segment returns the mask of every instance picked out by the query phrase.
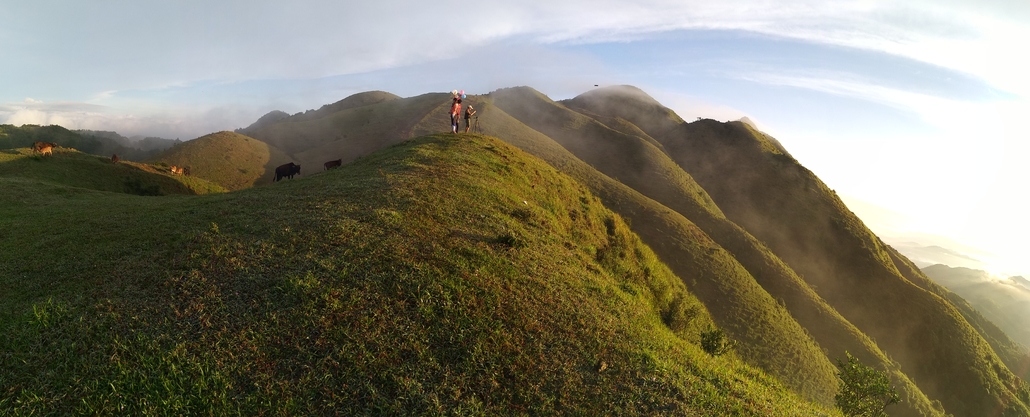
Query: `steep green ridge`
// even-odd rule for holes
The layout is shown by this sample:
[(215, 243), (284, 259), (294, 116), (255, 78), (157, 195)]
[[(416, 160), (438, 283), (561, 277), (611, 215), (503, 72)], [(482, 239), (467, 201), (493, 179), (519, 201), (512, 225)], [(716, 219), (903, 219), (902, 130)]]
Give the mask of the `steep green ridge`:
[(633, 227), (688, 284), (702, 299), (713, 313), (717, 321), (741, 344), (739, 348), (744, 357), (776, 375), (807, 397), (831, 404), (836, 384), (831, 365), (803, 331), (775, 301), (771, 298), (723, 251), (689, 220), (626, 186), (606, 176), (577, 158), (549, 137), (528, 127), (502, 110), (503, 104), (494, 91), (486, 101), (478, 105), (482, 113), (481, 123), (488, 133), (502, 135), (504, 140), (538, 156), (588, 186), (610, 207), (632, 222)]
[(30, 147), (14, 149), (0, 150), (0, 178), (7, 180), (14, 180), (55, 184), (101, 191), (142, 195), (195, 194), (203, 194), (225, 192), (223, 187), (198, 178), (174, 177), (163, 167), (124, 161), (114, 164), (109, 158), (86, 154), (70, 148), (59, 148), (50, 156), (42, 156), (33, 152)]
[[(748, 358), (783, 379), (801, 392), (828, 403), (836, 391), (835, 368), (799, 325), (789, 316), (754, 314), (755, 310), (782, 314), (782, 309), (729, 254), (712, 241), (708, 247), (685, 245), (667, 252), (658, 249), (660, 254), (703, 300), (723, 326), (735, 330), (732, 334), (749, 348)], [(491, 93), (494, 105), (518, 120), (553, 139), (579, 158), (602, 172), (660, 203), (676, 202), (672, 209), (683, 208), (685, 212), (680, 212), (696, 234), (705, 234), (689, 220), (701, 212), (721, 214), (704, 191), (658, 149), (635, 137), (626, 136), (582, 115), (572, 112), (530, 88), (501, 89)], [(666, 238), (663, 227), (652, 235), (646, 225), (637, 223), (638, 219), (631, 217), (638, 233), (655, 248)], [(737, 288), (751, 288), (731, 296), (744, 297), (737, 302), (748, 308), (727, 308), (727, 285)], [(678, 267), (675, 260), (693, 256), (697, 263)], [(807, 369), (781, 369), (784, 363), (806, 364)], [(708, 235), (701, 242), (711, 242)], [(791, 356), (787, 360), (779, 355)]]
[(296, 163), (320, 171), (325, 161), (341, 159), (346, 163), (367, 154), (412, 137), (412, 127), (441, 102), (446, 101), (445, 94), (428, 94), (404, 99), (380, 100), (369, 104), (359, 105), (368, 101), (362, 93), (341, 101), (341, 105), (317, 112), (308, 118), (288, 118), (256, 130), (246, 131), (249, 135), (282, 150), (293, 157)]
[[(616, 171), (608, 174), (622, 178), (638, 178), (629, 185), (689, 218), (739, 261), (772, 297), (785, 305), (792, 315), (822, 347), (830, 360), (845, 357), (846, 351), (859, 358), (865, 363), (887, 370), (903, 396), (902, 403), (889, 409), (893, 416), (941, 415), (940, 405), (932, 405), (923, 392), (864, 334), (835, 310), (789, 267), (760, 242), (744, 230), (724, 217), (722, 212), (713, 210), (684, 194), (684, 190), (654, 173), (671, 170), (668, 165), (680, 168), (666, 156), (648, 158), (651, 164), (634, 164), (630, 166), (639, 172), (635, 175), (628, 175)], [(659, 104), (640, 90), (629, 86), (620, 86), (596, 90), (563, 102), (569, 108), (598, 120), (633, 126), (634, 122), (657, 128), (657, 132), (668, 131), (682, 121), (667, 109), (657, 109)], [(606, 158), (599, 158), (594, 163), (600, 170), (613, 169), (606, 162)], [(605, 153), (620, 155), (630, 152), (612, 148)], [(682, 173), (694, 188), (700, 188), (688, 174)], [(652, 165), (664, 160), (665, 166), (657, 168)], [(639, 147), (648, 147), (643, 140), (634, 144)], [(641, 130), (633, 135), (651, 137)], [(562, 132), (552, 132), (551, 136), (563, 136)], [(658, 142), (651, 138), (647, 143)]]
[[(635, 230), (645, 235), (650, 234), (650, 243), (659, 242), (697, 240), (699, 234), (708, 240), (690, 221), (602, 174), (582, 162), (548, 137), (511, 118), (492, 104), (492, 97), (468, 96), (465, 105), (473, 104), (479, 111), (481, 125), (486, 133), (492, 134), (546, 160), (554, 166), (585, 183), (611, 207), (633, 222)], [(823, 303), (811, 301), (797, 309), (795, 303), (785, 303), (792, 311), (807, 311), (812, 322), (804, 323), (806, 327), (822, 321), (831, 331), (817, 333), (828, 341), (823, 347), (839, 353), (834, 357), (842, 357), (845, 349), (872, 363), (881, 363), (881, 368), (892, 369), (892, 376), (906, 398), (905, 404), (890, 408), (894, 415), (936, 415), (930, 403), (865, 336), (859, 333)], [(745, 291), (734, 288), (727, 280), (712, 284), (721, 289), (715, 291), (709, 303), (724, 311), (738, 310), (737, 315), (756, 314), (752, 310), (775, 317), (782, 308), (769, 300), (767, 293), (758, 297), (767, 299), (754, 305), (749, 298), (764, 291), (760, 288)], [(415, 111), (419, 106), (403, 106), (411, 113), (399, 116), (404, 120), (415, 120), (422, 116), (411, 132), (417, 135), (450, 130), (445, 115), (449, 100), (447, 94), (436, 94), (421, 115)], [(758, 254), (747, 267), (763, 278), (776, 275), (767, 271), (778, 271), (782, 275), (787, 268), (764, 250), (757, 250), (756, 242), (730, 223), (722, 221), (737, 230), (726, 235), (736, 236), (740, 246)], [(803, 372), (797, 372), (784, 358), (790, 355), (789, 351), (768, 343), (756, 343), (774, 351), (763, 359), (769, 367), (782, 374), (793, 374), (796, 380), (813, 380)], [(694, 270), (707, 268), (711, 261), (705, 260), (693, 265), (682, 256), (676, 256), (683, 248), (666, 244), (669, 255), (662, 258), (673, 258), (672, 263), (678, 262), (680, 268)], [(756, 335), (747, 328), (762, 320), (740, 320), (736, 331), (743, 342)], [(809, 298), (813, 293), (794, 275), (793, 283), (780, 284)], [(626, 121), (619, 130), (639, 137), (642, 131)], [(365, 124), (360, 118), (354, 118), (353, 126), (341, 125), (340, 129), (350, 131)], [(834, 379), (810, 390), (827, 392), (826, 387), (836, 383)], [(389, 137), (389, 129), (380, 129), (376, 134)], [(818, 358), (812, 362), (826, 364), (826, 359)], [(336, 143), (351, 147), (346, 139)], [(781, 303), (790, 298), (778, 294)], [(755, 283), (751, 282), (742, 288), (751, 288)], [(708, 213), (710, 209), (701, 209), (700, 212)], [(751, 352), (753, 358), (760, 355)], [(428, 98), (421, 95), (415, 99)], [(599, 131), (610, 131), (602, 127)], [(641, 138), (651, 143), (655, 141)], [(737, 292), (741, 294), (725, 296)]]
[(275, 167), (291, 160), (281, 151), (265, 143), (235, 132), (222, 131), (203, 136), (175, 146), (153, 157), (150, 161), (163, 164), (190, 167), (191, 176), (200, 177), (221, 185), (230, 190), (239, 190), (261, 184), (270, 184), (273, 180)]
[(763, 241), (841, 314), (865, 333), (875, 339), (881, 348), (899, 362), (904, 370), (928, 396), (943, 403), (947, 411), (958, 416), (980, 416), (987, 410), (999, 410), (1005, 415), (1030, 415), (1027, 387), (1009, 371), (984, 339), (971, 327), (958, 310), (945, 300), (913, 284), (902, 276), (885, 247), (840, 200), (831, 190), (761, 133), (740, 122), (724, 123), (704, 120), (682, 125), (656, 137), (674, 159), (710, 193), (729, 218)]
[[(711, 358), (692, 342), (712, 322), (705, 308), (614, 213), (605, 208), (585, 187), (527, 154), (489, 137), (437, 135), (396, 145), (334, 171), (281, 184), (218, 195), (151, 199), (13, 180), (0, 189), (7, 204), (0, 206), (0, 229), (12, 233), (0, 241), (0, 286), (15, 290), (0, 299), (0, 369), (0, 409), (5, 414), (455, 414), (528, 414), (825, 415), (831, 412), (801, 401), (773, 379), (729, 356)], [(57, 206), (66, 213), (55, 220), (39, 215)]]

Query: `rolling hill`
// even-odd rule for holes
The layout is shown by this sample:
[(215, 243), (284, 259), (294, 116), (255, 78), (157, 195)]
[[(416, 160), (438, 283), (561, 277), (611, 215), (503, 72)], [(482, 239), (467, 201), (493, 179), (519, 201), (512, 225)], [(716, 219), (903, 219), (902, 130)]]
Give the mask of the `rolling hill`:
[[(795, 162), (779, 142), (743, 123), (722, 123), (710, 120), (688, 123), (641, 91), (628, 86), (597, 90), (557, 104), (528, 88), (503, 89), (484, 96), (470, 96), (468, 101), (478, 107), (483, 130), (528, 151), (591, 187), (607, 205), (631, 221), (633, 228), (708, 305), (715, 319), (744, 344), (754, 347), (745, 358), (775, 374), (776, 353), (758, 347), (765, 338), (753, 336), (750, 328), (729, 326), (732, 320), (760, 327), (761, 321), (740, 318), (742, 305), (771, 315), (778, 309), (756, 299), (770, 299), (790, 312), (782, 324), (794, 321), (811, 334), (809, 340), (773, 331), (795, 346), (816, 343), (830, 362), (849, 351), (889, 372), (906, 397), (906, 405), (891, 410), (892, 415), (936, 415), (943, 410), (958, 415), (978, 415), (985, 408), (999, 409), (1016, 416), (1026, 412), (1026, 386), (1007, 369), (1018, 365), (1020, 356), (1007, 348), (1012, 341), (997, 337), (973, 310), (952, 303), (941, 289), (927, 285), (870, 232), (816, 177)], [(707, 293), (689, 271), (706, 262), (690, 265), (692, 249), (665, 249), (670, 241), (682, 242), (687, 235), (698, 241), (712, 240), (712, 246), (725, 250), (737, 273), (720, 273), (706, 285), (745, 288), (757, 284), (760, 295), (735, 304), (724, 290)], [(438, 94), (432, 104), (430, 95), (391, 101), (392, 108), (404, 110), (402, 126), (422, 117), (411, 130), (366, 129), (387, 143), (415, 135), (446, 131), (446, 94)], [(860, 313), (897, 294), (881, 294), (877, 282), (852, 278), (857, 270), (879, 271), (871, 274), (922, 303), (904, 313), (913, 318), (894, 327), (888, 319), (876, 323)], [(355, 120), (355, 125), (322, 123), (324, 146), (344, 149), (351, 146), (343, 131), (364, 129), (376, 120)], [(821, 224), (844, 225), (845, 233), (824, 233)], [(954, 372), (972, 368), (971, 377), (956, 381)], [(964, 342), (932, 345), (944, 335)], [(747, 204), (759, 204), (767, 213), (747, 212)], [(799, 254), (810, 248), (819, 248), (813, 268), (810, 254)], [(791, 382), (790, 370), (780, 370), (778, 377)], [(761, 168), (746, 176), (747, 164)], [(282, 124), (279, 135), (287, 137), (287, 126)], [(850, 286), (849, 290), (836, 291), (836, 285)], [(747, 191), (729, 192), (742, 185)]]
[(191, 175), (209, 180), (231, 190), (239, 190), (257, 185), (273, 183), (275, 167), (291, 161), (283, 152), (265, 143), (234, 132), (223, 131), (210, 134), (175, 146), (153, 157), (148, 161), (168, 165), (185, 166), (190, 168)]
[(156, 138), (145, 138), (138, 142), (134, 142), (113, 132), (84, 131), (71, 131), (63, 127), (56, 125), (41, 126), (37, 125), (24, 125), (20, 126), (6, 125), (0, 125), (0, 149), (6, 149), (30, 147), (35, 141), (52, 142), (62, 147), (73, 148), (85, 153), (109, 157), (116, 153), (123, 160), (141, 161), (156, 153), (160, 150), (171, 146), (178, 141)]
[(56, 185), (100, 191), (151, 196), (179, 194), (204, 194), (226, 192), (225, 188), (199, 178), (172, 176), (167, 167), (125, 161), (121, 161), (116, 164), (109, 158), (86, 154), (70, 148), (58, 148), (53, 155), (44, 157), (34, 153), (30, 148), (17, 148), (0, 151), (0, 177), (30, 183), (43, 182)]
[[(888, 374), (903, 401), (886, 409), (891, 416), (1030, 416), (1027, 351), (965, 300), (930, 279), (910, 261), (875, 236), (816, 175), (799, 164), (776, 139), (743, 122), (685, 121), (636, 87), (622, 86), (598, 89), (558, 103), (528, 87), (508, 88), (466, 98), (478, 111), (481, 135), (447, 135), (449, 93), (432, 93), (406, 98), (379, 91), (356, 94), (322, 108), (291, 116), (275, 111), (239, 133), (220, 132), (172, 148), (180, 157), (163, 163), (192, 165), (194, 174), (238, 191), (221, 196), (176, 198), (176, 206), (147, 214), (148, 223), (164, 224), (166, 216), (188, 216), (187, 229), (160, 243), (125, 235), (99, 237), (118, 249), (122, 238), (154, 253), (165, 278), (128, 274), (122, 282), (101, 287), (124, 305), (118, 310), (154, 327), (135, 348), (153, 369), (120, 381), (163, 378), (186, 366), (212, 378), (184, 375), (181, 380), (207, 384), (256, 410), (259, 399), (281, 411), (307, 413), (327, 407), (361, 414), (475, 412), (597, 414), (598, 400), (616, 414), (823, 415), (839, 390), (834, 363), (848, 354)], [(49, 315), (81, 317), (84, 301), (47, 302), (54, 285), (32, 287), (11, 298), (9, 322), (49, 323)], [(269, 188), (245, 175), (269, 167), (276, 148), (280, 159), (304, 165), (304, 177)], [(715, 358), (697, 352), (698, 333), (715, 325), (737, 344), (732, 356)], [(169, 390), (144, 393), (149, 400), (175, 401), (186, 410), (223, 410), (220, 400)], [(246, 347), (248, 364), (223, 365), (186, 340), (200, 339), (212, 346)], [(175, 299), (162, 314), (125, 301), (152, 291)], [(323, 370), (332, 392), (312, 393), (309, 369)], [(86, 255), (62, 255), (60, 271), (73, 270)], [(111, 250), (128, 264), (146, 265), (126, 248)], [(343, 169), (320, 173), (322, 161), (344, 159)], [(117, 403), (105, 387), (78, 389)], [(18, 383), (46, 393), (49, 385), (20, 378)], [(642, 369), (668, 373), (652, 386)], [(123, 323), (114, 334), (121, 337), (141, 331)], [(397, 339), (399, 331), (415, 332), (418, 343)], [(42, 200), (65, 189), (48, 183)], [(33, 270), (22, 261), (2, 273)], [(107, 332), (90, 330), (86, 334), (109, 343)], [(447, 350), (456, 336), (468, 350)], [(69, 220), (72, 235), (89, 230)], [(88, 193), (69, 199), (72, 205), (91, 199)], [(633, 364), (627, 368), (612, 374), (613, 363)], [(612, 280), (581, 281), (601, 273)], [(125, 210), (120, 221), (138, 222)], [(381, 318), (401, 330), (376, 325)], [(373, 311), (374, 320), (353, 311)]]
[[(0, 230), (11, 232), (0, 243), (0, 285), (13, 290), (0, 297), (0, 368), (0, 410), (16, 414), (405, 414), (834, 415), (826, 406), (806, 402), (779, 381), (732, 355), (711, 356), (698, 346), (700, 335), (714, 324), (708, 310), (635, 234), (584, 185), (516, 148), (491, 137), (435, 135), (389, 147), (336, 170), (280, 184), (209, 196), (143, 197), (95, 191), (1, 175)], [(64, 213), (55, 219), (40, 215), (57, 207)]]
[(577, 105), (600, 113), (613, 112), (631, 122), (646, 124), (640, 128), (663, 144), (665, 151), (709, 193), (727, 217), (761, 240), (852, 324), (877, 341), (880, 348), (900, 363), (902, 369), (931, 398), (940, 401), (948, 412), (968, 416), (982, 415), (987, 410), (999, 410), (1007, 415), (1024, 415), (1030, 412), (1026, 383), (1014, 376), (983, 337), (952, 304), (904, 277), (887, 248), (817, 177), (784, 152), (776, 141), (741, 122), (721, 123), (709, 119), (685, 124), (667, 119), (655, 120), (647, 114), (637, 115), (635, 109), (642, 107), (632, 104), (610, 107), (593, 103), (606, 101), (604, 95), (613, 95), (625, 102), (648, 100), (636, 92), (626, 94), (626, 89), (614, 89), (575, 99)]

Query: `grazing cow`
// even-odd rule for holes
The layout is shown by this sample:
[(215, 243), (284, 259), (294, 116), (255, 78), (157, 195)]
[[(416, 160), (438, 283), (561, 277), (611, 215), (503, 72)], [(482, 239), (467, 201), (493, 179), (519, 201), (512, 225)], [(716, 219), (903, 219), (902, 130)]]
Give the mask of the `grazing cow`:
[(174, 175), (183, 175), (184, 171), (184, 167), (179, 167), (173, 164), (170, 168), (171, 173)]
[(117, 154), (113, 154), (111, 158), (111, 162), (114, 164), (116, 164), (119, 162), (119, 158)]
[(57, 143), (43, 142), (34, 142), (33, 146), (33, 150), (44, 155), (48, 155), (52, 156), (53, 148), (57, 147)]
[(339, 167), (342, 165), (342, 159), (337, 159), (339, 160), (329, 161), (324, 163), (324, 167), (326, 171), (327, 170), (334, 168)]
[(292, 179), (295, 174), (299, 175), (301, 166), (290, 162), (291, 163), (284, 164), (276, 168), (274, 182), (278, 181), (285, 177), (291, 179)]
[(190, 176), (190, 167), (182, 167), (181, 170), (182, 174), (185, 176)]

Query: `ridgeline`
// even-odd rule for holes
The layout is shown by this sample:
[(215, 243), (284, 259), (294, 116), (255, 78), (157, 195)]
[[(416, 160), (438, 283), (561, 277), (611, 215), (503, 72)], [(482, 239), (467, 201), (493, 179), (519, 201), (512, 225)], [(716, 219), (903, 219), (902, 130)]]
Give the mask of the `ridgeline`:
[[(115, 163), (67, 148), (47, 158), (22, 147), (0, 153), (0, 231), (0, 287), (12, 289), (0, 299), (0, 367), (0, 409), (17, 414), (180, 414), (775, 415), (835, 415), (835, 397), (842, 389), (835, 364), (849, 355), (887, 375), (902, 401), (885, 409), (890, 416), (1030, 416), (1027, 349), (874, 235), (817, 176), (796, 162), (780, 142), (745, 122), (686, 121), (637, 88), (605, 87), (559, 103), (526, 86), (468, 96), (482, 134), (447, 134), (450, 94), (435, 92), (405, 99), (382, 91), (361, 93), (305, 113), (270, 112), (247, 128), (215, 133), (173, 147), (143, 163)], [(270, 185), (273, 168), (289, 161), (303, 166), (300, 177)], [(711, 355), (711, 335), (723, 335), (734, 347), (727, 355)], [(190, 166), (191, 177), (170, 175), (169, 165)], [(322, 172), (323, 163), (339, 159), (343, 167)]]

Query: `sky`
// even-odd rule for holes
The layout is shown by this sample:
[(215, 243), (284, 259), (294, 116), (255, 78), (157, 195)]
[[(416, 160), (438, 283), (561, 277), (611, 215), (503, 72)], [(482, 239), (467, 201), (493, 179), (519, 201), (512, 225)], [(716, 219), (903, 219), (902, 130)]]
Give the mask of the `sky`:
[(41, 124), (188, 140), (216, 131), (245, 127), (270, 110), (297, 112), (314, 109), (358, 92), (381, 89), (404, 97), (456, 89), (479, 95), (499, 88), (528, 85), (557, 100), (574, 97), (595, 87), (626, 84), (638, 86), (684, 118), (751, 119), (832, 188), (881, 237), (921, 264), (938, 263), (974, 267), (1000, 275), (1030, 275), (1030, 222), (1024, 217), (1030, 196), (1030, 136), (1020, 123), (1030, 116), (1030, 63), (1025, 42), (1030, 38), (1030, 2), (1011, 0), (856, 1), (726, 0), (718, 2), (683, 0), (445, 1), (301, 1), (6, 0), (0, 3), (0, 14), (8, 17), (0, 28), (0, 124)]

